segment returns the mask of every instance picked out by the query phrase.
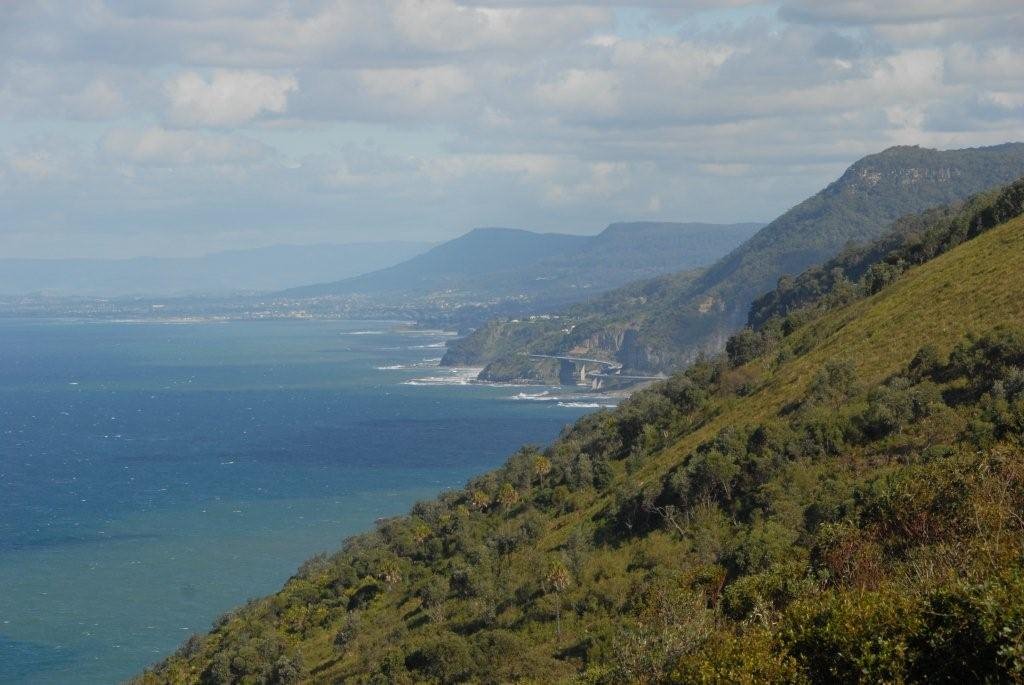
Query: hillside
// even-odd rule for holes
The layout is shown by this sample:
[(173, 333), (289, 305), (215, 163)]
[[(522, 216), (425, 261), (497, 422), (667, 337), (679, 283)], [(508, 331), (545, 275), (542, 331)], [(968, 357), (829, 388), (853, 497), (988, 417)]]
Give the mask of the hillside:
[(300, 245), (278, 245), (260, 248), (219, 252), (191, 258), (149, 257), (124, 259), (0, 259), (0, 295), (14, 295), (33, 293), (86, 296), (217, 294), (277, 290), (319, 279), (352, 276), (387, 267), (423, 252), (431, 246), (426, 243), (393, 241), (377, 243)]
[(653, 682), (1010, 682), (1024, 675), (1024, 349), (1024, 188), (1024, 182), (923, 221), (915, 235), (886, 254), (927, 254), (881, 283), (864, 276), (846, 297), (826, 290), (730, 341), (727, 355), (704, 360), (634, 396), (617, 409), (585, 416), (545, 450), (525, 447), (504, 466), (347, 542), (341, 552), (308, 561), (280, 592), (219, 619), (210, 635), (195, 637), (138, 682), (508, 682), (512, 681)]
[(425, 298), (433, 295), (477, 301), (498, 297), (540, 299), (544, 304), (570, 302), (645, 277), (710, 264), (750, 237), (760, 226), (756, 224), (718, 225), (714, 224), (624, 223), (613, 224), (596, 236), (541, 234), (521, 230), (496, 228), (477, 229), (396, 266), (343, 281), (288, 290), (285, 297), (326, 297), (358, 294), (381, 298)]
[[(587, 324), (593, 331), (591, 342), (582, 346), (567, 337), (557, 342), (545, 336), (544, 347), (561, 351), (573, 349), (579, 354), (617, 360), (638, 371), (671, 371), (697, 358), (700, 354), (719, 352), (729, 335), (743, 326), (752, 300), (774, 286), (783, 275), (798, 273), (835, 255), (850, 242), (869, 241), (885, 233), (899, 217), (963, 199), (978, 192), (1005, 184), (1024, 174), (1024, 144), (1007, 144), (993, 147), (943, 151), (912, 147), (895, 147), (859, 160), (833, 183), (770, 223), (734, 251), (717, 262), (685, 288), (648, 286), (663, 295), (636, 302), (635, 287), (620, 296), (636, 304), (629, 316), (609, 315), (605, 321), (593, 317), (619, 294), (613, 291), (587, 313)], [(482, 377), (504, 381), (509, 370), (524, 378), (552, 381), (545, 368), (524, 368), (521, 349), (499, 344), (481, 345), (471, 341), (461, 347), (500, 350), (499, 356), (458, 355), (461, 364), (489, 365)]]

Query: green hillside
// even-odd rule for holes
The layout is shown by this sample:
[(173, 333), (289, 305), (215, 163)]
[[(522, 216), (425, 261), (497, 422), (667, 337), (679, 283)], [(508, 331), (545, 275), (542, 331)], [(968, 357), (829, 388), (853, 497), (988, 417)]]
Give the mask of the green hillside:
[(255, 601), (218, 621), (210, 635), (195, 637), (138, 681), (143, 683), (438, 682), (1013, 682), (1024, 677), (1024, 285), (1024, 183), (943, 213), (887, 253), (940, 243), (930, 258), (910, 264), (880, 284), (861, 278), (846, 297), (827, 289), (730, 340), (727, 354), (697, 361), (684, 372), (636, 394), (618, 408), (585, 416), (545, 450), (525, 447), (501, 467), (346, 542), (343, 551), (308, 561), (277, 595)]
[[(593, 336), (583, 344), (569, 336), (553, 341), (545, 334), (544, 347), (562, 352), (574, 349), (578, 354), (614, 359), (637, 371), (672, 371), (704, 354), (720, 351), (728, 337), (745, 323), (751, 302), (787, 274), (796, 274), (839, 253), (848, 243), (870, 241), (888, 232), (893, 222), (903, 216), (964, 199), (974, 194), (1008, 183), (1024, 174), (1024, 144), (1007, 144), (993, 147), (943, 151), (912, 147), (895, 147), (861, 159), (825, 189), (786, 212), (682, 289), (655, 279), (644, 287), (662, 294), (637, 302), (633, 296), (638, 287), (606, 294), (579, 318), (586, 319)], [(512, 345), (482, 345), (469, 340), (455, 351), (460, 363), (491, 364), (483, 377), (503, 381), (511, 369), (517, 376), (550, 380), (541, 369), (525, 370), (521, 350)], [(627, 316), (600, 311), (618, 297), (637, 304)], [(478, 348), (495, 353), (476, 357), (458, 352)], [(562, 317), (571, 322), (576, 312), (565, 311)]]

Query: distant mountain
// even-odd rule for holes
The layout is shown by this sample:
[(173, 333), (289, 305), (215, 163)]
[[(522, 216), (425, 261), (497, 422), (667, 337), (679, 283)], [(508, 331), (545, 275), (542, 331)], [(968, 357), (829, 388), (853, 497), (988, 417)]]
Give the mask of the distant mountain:
[(539, 261), (553, 254), (558, 254), (577, 248), (587, 242), (587, 237), (549, 233), (543, 234), (512, 228), (477, 228), (457, 238), (437, 246), (424, 253), (394, 266), (360, 276), (339, 281), (290, 289), (284, 295), (296, 297), (318, 297), (335, 295), (415, 293), (459, 287), (468, 279), (507, 269), (516, 269)]
[(333, 283), (291, 289), (282, 294), (292, 297), (321, 297), (355, 295), (419, 297), (442, 294), (476, 300), (500, 297), (529, 297), (548, 303), (573, 301), (641, 278), (710, 264), (758, 230), (759, 224), (716, 225), (716, 224), (644, 223), (614, 223), (595, 237), (533, 232), (506, 228), (479, 228), (398, 265), (372, 273)]
[[(551, 381), (550, 364), (523, 365), (522, 351), (565, 352), (614, 359), (635, 370), (668, 371), (690, 362), (700, 354), (719, 351), (729, 336), (744, 324), (750, 304), (756, 296), (774, 287), (779, 277), (801, 271), (832, 256), (852, 241), (867, 241), (882, 235), (898, 217), (963, 199), (978, 192), (1010, 182), (1024, 174), (1024, 144), (1012, 143), (991, 147), (944, 151), (913, 147), (894, 147), (859, 160), (832, 184), (776, 219), (739, 247), (683, 287), (648, 284), (649, 297), (637, 297), (637, 286), (608, 294), (583, 313), (574, 313), (586, 323), (587, 338), (583, 339), (573, 326), (561, 323), (570, 333), (552, 337), (548, 324), (540, 325), (534, 339), (517, 329), (517, 340), (530, 340), (517, 348), (495, 343), (482, 347), (471, 340), (453, 343), (453, 353), (445, 358), (447, 363), (491, 364), (482, 377), (501, 381), (512, 375)], [(504, 350), (498, 357), (473, 356), (472, 349)], [(614, 304), (619, 296), (632, 304), (627, 308)], [(494, 329), (481, 331), (478, 335), (494, 337)]]
[(431, 247), (427, 242), (380, 242), (374, 243), (300, 245), (280, 245), (244, 250), (226, 251), (193, 258), (71, 259), (0, 259), (0, 294), (15, 295), (32, 293), (93, 296), (211, 294), (277, 290), (313, 281), (351, 276), (385, 267), (418, 254)]

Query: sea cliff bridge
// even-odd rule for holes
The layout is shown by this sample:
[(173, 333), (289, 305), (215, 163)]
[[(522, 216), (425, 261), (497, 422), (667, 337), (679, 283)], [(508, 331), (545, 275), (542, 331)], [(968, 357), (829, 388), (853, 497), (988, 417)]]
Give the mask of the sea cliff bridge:
[(597, 390), (603, 389), (606, 384), (618, 381), (634, 381), (657, 380), (664, 378), (664, 375), (647, 376), (643, 375), (630, 375), (622, 374), (623, 365), (618, 362), (591, 358), (563, 355), (528, 354), (529, 358), (558, 360), (561, 364), (560, 375), (561, 382), (566, 383), (572, 378), (580, 385), (590, 385), (592, 389)]

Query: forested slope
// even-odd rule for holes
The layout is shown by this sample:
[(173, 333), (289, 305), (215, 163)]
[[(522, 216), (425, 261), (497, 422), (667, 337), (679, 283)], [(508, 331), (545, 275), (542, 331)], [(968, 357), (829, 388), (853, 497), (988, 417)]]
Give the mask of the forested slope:
[(636, 394), (616, 410), (587, 415), (546, 449), (522, 448), (506, 465), (347, 542), (342, 552), (310, 560), (280, 592), (221, 618), (210, 634), (194, 638), (139, 682), (662, 682), (1008, 682), (1024, 678), (1024, 302), (1024, 223), (1020, 184), (944, 214), (894, 250), (909, 254), (922, 245), (942, 246), (878, 285), (862, 276), (842, 299), (825, 290), (730, 341), (727, 354), (699, 361), (668, 380)]

